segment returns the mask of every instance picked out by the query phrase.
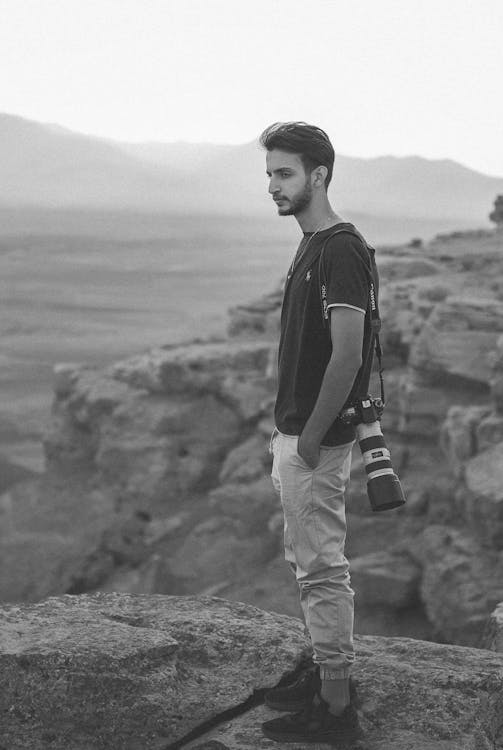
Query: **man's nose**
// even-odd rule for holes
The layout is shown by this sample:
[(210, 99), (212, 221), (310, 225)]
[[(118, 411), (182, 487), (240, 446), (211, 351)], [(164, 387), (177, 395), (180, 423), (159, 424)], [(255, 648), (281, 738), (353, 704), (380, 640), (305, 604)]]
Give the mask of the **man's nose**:
[(269, 182), (269, 186), (268, 190), (270, 194), (275, 194), (273, 193), (278, 192), (278, 186), (276, 180), (272, 177)]

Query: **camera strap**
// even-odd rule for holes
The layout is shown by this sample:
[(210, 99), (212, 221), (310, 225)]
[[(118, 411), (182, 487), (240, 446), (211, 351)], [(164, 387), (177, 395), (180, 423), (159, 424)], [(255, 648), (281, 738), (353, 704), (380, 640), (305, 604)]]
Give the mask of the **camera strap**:
[(327, 244), (335, 235), (345, 233), (353, 235), (362, 242), (367, 251), (369, 263), (367, 264), (355, 248), (351, 247), (351, 249), (362, 263), (366, 273), (369, 285), (369, 299), (368, 306), (371, 330), (371, 339), (366, 358), (360, 369), (360, 376), (357, 389), (358, 395), (364, 397), (367, 393), (359, 393), (361, 383), (366, 373), (370, 373), (374, 350), (378, 363), (378, 370), (382, 402), (385, 403), (382, 356), (382, 351), (379, 338), (381, 326), (378, 304), (378, 277), (375, 262), (375, 249), (367, 243), (363, 237), (356, 229), (342, 228), (329, 235), (325, 241), (320, 252), (319, 270), (319, 283), (321, 298), (323, 324), (328, 327), (329, 316), (327, 298), (327, 285), (325, 269), (323, 264), (324, 252)]

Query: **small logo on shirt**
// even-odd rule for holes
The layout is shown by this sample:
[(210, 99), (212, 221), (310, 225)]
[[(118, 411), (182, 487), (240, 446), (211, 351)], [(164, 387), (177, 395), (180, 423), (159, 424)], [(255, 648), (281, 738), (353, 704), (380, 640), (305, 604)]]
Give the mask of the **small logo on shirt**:
[(311, 278), (311, 270), (308, 270), (305, 278), (306, 282), (309, 282)]

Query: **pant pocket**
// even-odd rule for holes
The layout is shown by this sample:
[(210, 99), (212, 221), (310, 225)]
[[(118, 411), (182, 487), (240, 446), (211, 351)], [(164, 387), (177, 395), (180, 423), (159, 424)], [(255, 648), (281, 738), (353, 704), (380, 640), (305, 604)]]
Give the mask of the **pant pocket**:
[(269, 443), (269, 453), (270, 455), (274, 455), (274, 443), (276, 438), (279, 433), (279, 432), (276, 427), (272, 431)]

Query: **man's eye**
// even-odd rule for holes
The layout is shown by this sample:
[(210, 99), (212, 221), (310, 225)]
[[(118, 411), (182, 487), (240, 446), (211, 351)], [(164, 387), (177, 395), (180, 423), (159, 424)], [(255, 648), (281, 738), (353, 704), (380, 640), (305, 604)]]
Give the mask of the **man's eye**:
[(286, 172), (282, 172), (281, 175), (281, 177), (285, 178), (290, 176), (290, 173)]

